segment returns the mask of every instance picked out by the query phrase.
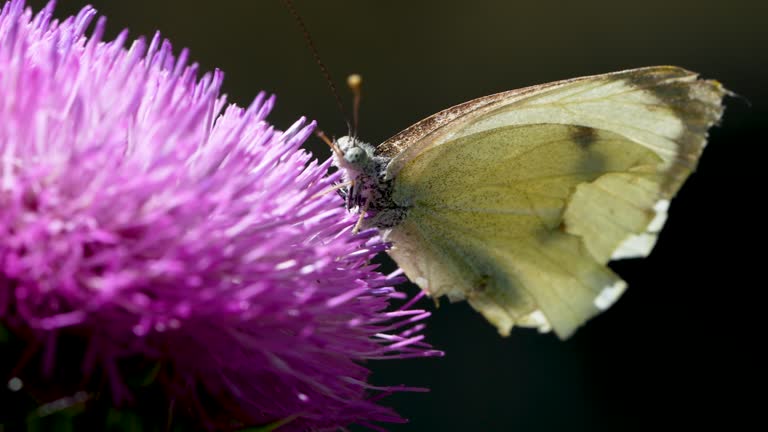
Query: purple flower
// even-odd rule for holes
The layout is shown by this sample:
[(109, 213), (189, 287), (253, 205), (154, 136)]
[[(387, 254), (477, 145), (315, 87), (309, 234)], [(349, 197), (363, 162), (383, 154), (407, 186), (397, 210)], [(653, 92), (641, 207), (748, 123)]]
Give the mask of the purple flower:
[[(101, 42), (106, 20), (99, 18), (90, 37), (83, 36), (97, 12), (90, 8), (60, 22), (52, 18), (52, 3), (35, 16), (20, 0), (3, 4), (0, 21), (0, 324), (26, 342), (27, 352), (18, 359), (15, 371), (59, 380), (56, 370), (64, 357), (80, 359), (79, 385), (103, 381), (117, 406), (139, 404), (126, 377), (126, 364), (138, 358), (158, 366), (153, 381), (161, 384), (169, 407), (194, 415), (207, 428), (218, 428), (222, 421), (254, 426), (287, 419), (283, 430), (325, 429), (356, 423), (401, 421), (394, 412), (373, 400), (397, 388), (376, 389), (367, 383), (369, 372), (360, 361), (440, 355), (421, 341), (422, 320), (428, 313), (405, 306), (389, 313), (391, 300), (402, 298), (391, 286), (402, 279), (378, 273), (368, 261), (386, 246), (371, 232), (352, 234), (355, 217), (347, 215), (337, 194), (329, 191), (339, 176), (326, 174), (330, 161), (319, 164), (300, 148), (315, 126), (302, 119), (282, 133), (264, 121), (275, 100), (261, 93), (247, 109), (228, 104), (220, 91), (223, 75), (219, 70), (197, 78), (197, 64), (188, 65), (186, 49), (174, 58), (170, 43), (157, 35), (148, 43), (139, 38), (125, 50), (126, 31), (111, 42)], [(71, 337), (80, 340), (84, 348), (67, 344)]]

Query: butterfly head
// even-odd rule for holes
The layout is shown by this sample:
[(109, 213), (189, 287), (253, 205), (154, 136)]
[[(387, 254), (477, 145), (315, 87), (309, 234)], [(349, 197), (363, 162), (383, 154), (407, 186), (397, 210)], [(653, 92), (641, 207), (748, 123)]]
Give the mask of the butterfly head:
[(357, 208), (360, 213), (366, 214), (371, 217), (365, 225), (386, 228), (394, 226), (404, 217), (405, 210), (394, 204), (391, 199), (392, 187), (392, 181), (385, 179), (386, 168), (391, 159), (388, 157), (376, 155), (374, 147), (353, 137), (347, 136), (335, 140), (336, 151), (334, 151), (334, 165), (343, 171), (344, 180), (350, 184), (342, 192), (346, 199), (348, 209)]
[(374, 153), (374, 149), (372, 145), (363, 142), (353, 137), (345, 136), (336, 140), (336, 145), (339, 151), (334, 154), (334, 165), (344, 170), (350, 179), (361, 176), (368, 177), (377, 177), (380, 163)]
[(373, 164), (374, 158), (374, 149), (371, 145), (358, 140), (355, 137), (345, 136), (336, 140), (335, 144), (340, 151), (335, 157), (335, 164), (339, 167), (355, 172), (365, 172), (369, 171)]

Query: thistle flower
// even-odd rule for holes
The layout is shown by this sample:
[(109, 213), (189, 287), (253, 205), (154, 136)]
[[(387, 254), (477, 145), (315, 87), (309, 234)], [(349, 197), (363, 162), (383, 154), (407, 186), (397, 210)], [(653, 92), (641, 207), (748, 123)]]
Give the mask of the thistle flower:
[[(401, 421), (396, 414), (373, 399), (400, 387), (377, 389), (367, 383), (368, 372), (361, 361), (440, 355), (422, 342), (420, 321), (429, 314), (406, 306), (387, 313), (392, 299), (403, 298), (392, 287), (401, 278), (379, 274), (369, 260), (386, 246), (371, 232), (353, 234), (354, 217), (347, 215), (337, 194), (327, 192), (338, 178), (327, 173), (330, 162), (318, 163), (299, 147), (316, 126), (302, 119), (282, 133), (264, 121), (275, 101), (261, 93), (247, 109), (228, 104), (220, 91), (223, 75), (219, 70), (197, 78), (198, 65), (188, 65), (186, 49), (174, 58), (170, 43), (157, 35), (148, 43), (139, 38), (125, 50), (126, 31), (111, 42), (101, 41), (106, 20), (99, 18), (90, 37), (84, 36), (96, 12), (87, 6), (77, 16), (58, 21), (52, 18), (53, 2), (36, 15), (20, 0), (3, 4), (0, 18), (0, 325), (22, 342), (26, 351), (12, 360), (13, 371), (4, 371), (45, 403), (45, 387), (72, 381), (66, 392), (93, 388), (106, 380), (110, 401), (119, 406), (139, 406), (131, 366), (151, 364), (152, 383), (160, 386), (167, 408), (194, 416), (207, 429), (287, 421), (281, 430), (325, 429), (356, 423)], [(61, 376), (61, 368), (76, 359), (75, 380)], [(3, 356), (7, 364), (11, 350), (6, 346)]]

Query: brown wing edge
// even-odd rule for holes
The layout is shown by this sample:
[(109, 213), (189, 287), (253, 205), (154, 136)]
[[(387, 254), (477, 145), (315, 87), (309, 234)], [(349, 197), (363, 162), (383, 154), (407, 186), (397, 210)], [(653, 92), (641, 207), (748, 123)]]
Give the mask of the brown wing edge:
[(668, 199), (673, 197), (687, 178), (695, 169), (707, 142), (709, 128), (718, 123), (724, 113), (723, 98), (730, 93), (718, 81), (698, 79), (698, 74), (680, 69), (684, 74), (674, 74), (661, 70), (627, 77), (631, 86), (649, 91), (663, 104), (673, 110), (684, 126), (682, 133), (675, 140), (679, 149), (671, 167), (665, 172), (665, 180), (661, 188), (661, 197)]

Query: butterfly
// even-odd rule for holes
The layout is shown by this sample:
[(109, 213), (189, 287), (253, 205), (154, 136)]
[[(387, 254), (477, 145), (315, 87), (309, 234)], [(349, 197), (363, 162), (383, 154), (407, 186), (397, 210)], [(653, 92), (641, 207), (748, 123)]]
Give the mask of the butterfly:
[(539, 328), (565, 339), (590, 318), (612, 306), (628, 285), (606, 265), (611, 260), (648, 256), (666, 220), (669, 203), (696, 166), (706, 144), (708, 129), (723, 116), (722, 100), (728, 91), (717, 81), (699, 79), (695, 73), (673, 66), (655, 66), (565, 80), (486, 96), (443, 110), (413, 125), (375, 147), (350, 136), (336, 139), (334, 164), (345, 172), (347, 207), (364, 214), (363, 226), (378, 228), (392, 245), (389, 253), (410, 280), (435, 299), (445, 295), (452, 301), (466, 300), (506, 337), (514, 326)]

